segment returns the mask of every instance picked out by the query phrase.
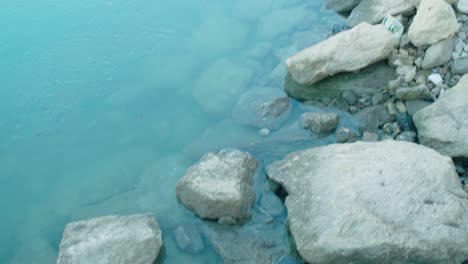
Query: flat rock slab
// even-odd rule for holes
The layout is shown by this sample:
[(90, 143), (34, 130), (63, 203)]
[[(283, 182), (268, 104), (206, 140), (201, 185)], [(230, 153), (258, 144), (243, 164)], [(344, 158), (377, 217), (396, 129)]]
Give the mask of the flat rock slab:
[(251, 216), (251, 209), (255, 196), (252, 186), (253, 182), (253, 177), (256, 172), (259, 163), (251, 154), (235, 149), (224, 149), (217, 153), (209, 153), (203, 156), (199, 162), (189, 168), (184, 176), (177, 184), (177, 197), (180, 202), (200, 217), (208, 219), (231, 218), (242, 220)]
[(439, 99), (434, 103), (420, 110), (414, 114), (413, 119), (418, 131), (418, 136), (420, 143), (429, 147), (433, 148), (443, 154), (453, 157), (463, 157), (468, 158), (468, 75), (464, 75), (460, 80), (458, 84), (447, 92), (445, 96)]
[(90, 263), (99, 264), (152, 264), (156, 259), (163, 244), (161, 231), (159, 225), (153, 216), (145, 214), (137, 214), (139, 215), (119, 216), (109, 216), (74, 222), (67, 225), (64, 232), (60, 248), (57, 264), (86, 264)]
[(468, 194), (464, 191), (452, 160), (429, 148), (412, 143), (393, 141), (384, 141), (373, 143), (336, 144), (292, 153), (282, 160), (267, 166), (267, 173), (270, 178), (283, 186), (287, 192), (286, 204), (290, 231), (296, 243), (298, 251), (305, 261), (311, 263), (415, 263), (438, 264), (461, 263), (468, 258)]
[(458, 30), (458, 25), (455, 13), (451, 5), (443, 0), (422, 0), (419, 6), (416, 14), (408, 32), (408, 36), (410, 40), (415, 46), (432, 45), (455, 34)]
[(352, 72), (389, 57), (393, 49), (395, 41), (392, 34), (386, 28), (381, 25), (371, 25), (367, 23), (362, 23), (350, 30), (341, 32), (318, 44), (304, 50), (286, 60), (286, 66), (293, 79), (300, 84), (310, 85), (319, 81), (325, 78), (341, 72)]

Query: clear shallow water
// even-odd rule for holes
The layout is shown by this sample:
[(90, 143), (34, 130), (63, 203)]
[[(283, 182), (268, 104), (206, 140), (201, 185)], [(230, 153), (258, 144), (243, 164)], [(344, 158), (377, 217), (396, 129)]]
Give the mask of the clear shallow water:
[[(153, 212), (160, 223), (165, 237), (166, 249), (165, 263), (215, 263), (221, 260), (210, 248), (194, 257), (177, 250), (171, 231), (181, 223), (196, 219), (178, 204), (175, 197), (175, 184), (189, 166), (198, 160), (204, 152), (225, 147), (239, 147), (253, 152), (266, 164), (292, 150), (330, 142), (332, 138), (315, 140), (297, 128), (295, 120), (302, 109), (295, 103), (289, 122), (279, 131), (264, 139), (258, 136), (256, 129), (236, 123), (231, 117), (233, 106), (244, 92), (255, 87), (271, 87), (282, 90), (285, 70), (281, 63), (287, 56), (326, 37), (332, 25), (342, 21), (340, 17), (322, 8), (323, 1), (287, 0), (247, 0), (225, 1), (214, 0), (70, 1), (34, 1), (14, 0), (3, 3), (0, 12), (0, 114), (0, 209), (2, 213), (0, 232), (0, 263), (53, 263), (64, 226), (70, 221), (110, 214)], [(264, 174), (255, 187), (258, 192), (263, 192), (264, 179)]]

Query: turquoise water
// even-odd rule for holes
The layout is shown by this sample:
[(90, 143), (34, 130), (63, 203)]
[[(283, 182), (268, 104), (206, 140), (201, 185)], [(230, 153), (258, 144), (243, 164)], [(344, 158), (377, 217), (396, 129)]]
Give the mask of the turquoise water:
[[(258, 136), (257, 129), (238, 124), (231, 117), (233, 106), (244, 92), (254, 87), (271, 87), (282, 91), (285, 73), (282, 62), (287, 56), (326, 37), (333, 24), (342, 22), (342, 18), (324, 9), (322, 1), (288, 0), (152, 0), (130, 1), (123, 0), (39, 1), (12, 0), (3, 2), (0, 11), (0, 114), (0, 208), (2, 213), (0, 229), (0, 263), (54, 263), (64, 225), (70, 221), (109, 214), (154, 212), (165, 234), (166, 252), (165, 263), (215, 263), (221, 260), (210, 247), (195, 258), (178, 250), (171, 234), (173, 229), (185, 221), (191, 221), (195, 218), (177, 203), (175, 196), (175, 184), (188, 167), (207, 151), (229, 146), (245, 148), (257, 153), (265, 163), (280, 157), (288, 151), (314, 143), (302, 132), (295, 129), (294, 121), (301, 108), (295, 103), (289, 126), (266, 138)], [(277, 148), (272, 145), (294, 137), (306, 141)]]

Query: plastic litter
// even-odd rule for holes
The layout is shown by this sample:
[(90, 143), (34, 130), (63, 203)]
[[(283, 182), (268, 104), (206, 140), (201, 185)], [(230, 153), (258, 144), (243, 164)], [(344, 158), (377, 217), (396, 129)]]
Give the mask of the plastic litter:
[(433, 84), (437, 86), (441, 84), (442, 84), (443, 78), (442, 80), (442, 76), (438, 73), (432, 73), (432, 74), (428, 76), (428, 80), (433, 83)]
[(404, 26), (403, 25), (399, 20), (394, 17), (390, 15), (388, 15), (383, 19), (382, 24), (382, 25), (386, 27), (389, 31), (393, 33), (395, 37), (400, 38), (403, 34), (404, 30)]

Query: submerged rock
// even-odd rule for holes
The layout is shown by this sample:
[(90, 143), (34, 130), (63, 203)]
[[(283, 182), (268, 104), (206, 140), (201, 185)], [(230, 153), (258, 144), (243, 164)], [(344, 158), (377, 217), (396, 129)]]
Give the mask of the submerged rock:
[(286, 60), (286, 64), (288, 71), (296, 82), (306, 85), (313, 84), (325, 78), (341, 72), (350, 72), (358, 70), (384, 59), (388, 58), (393, 50), (394, 40), (393, 35), (385, 28), (381, 25), (372, 26), (366, 23), (363, 23), (350, 30), (339, 33), (320, 43), (304, 50)]
[(456, 86), (446, 92), (445, 96), (435, 102), (435, 103), (420, 110), (414, 114), (413, 119), (418, 131), (418, 138), (421, 144), (435, 149), (441, 153), (453, 157), (463, 157), (468, 158), (468, 75), (464, 75)]
[(460, 263), (468, 257), (468, 195), (463, 190), (452, 160), (426, 147), (417, 144), (395, 141), (384, 141), (375, 143), (336, 144), (292, 153), (283, 160), (267, 166), (267, 175), (273, 180), (281, 184), (287, 190), (286, 206), (288, 210), (288, 224), (299, 253), (308, 263), (416, 263), (439, 264)]
[(252, 186), (253, 182), (253, 178), (259, 163), (251, 154), (234, 149), (225, 149), (215, 153), (209, 153), (203, 156), (199, 162), (189, 168), (184, 176), (177, 184), (177, 197), (180, 202), (200, 217), (208, 219), (218, 219), (224, 217), (230, 217), (237, 220), (243, 220), (251, 216), (251, 209), (255, 195)]
[(329, 133), (335, 130), (339, 122), (339, 118), (338, 114), (330, 112), (310, 112), (302, 114), (302, 120), (304, 128), (308, 129), (315, 133), (320, 134)]
[(347, 12), (352, 10), (356, 5), (358, 5), (361, 0), (326, 0), (325, 5), (326, 8), (334, 10), (339, 13)]
[(451, 5), (443, 0), (422, 0), (419, 6), (416, 14), (408, 32), (409, 38), (414, 45), (419, 47), (425, 45), (431, 45), (454, 35), (458, 30), (458, 25), (455, 13)]
[(200, 253), (204, 248), (204, 244), (198, 228), (195, 224), (183, 224), (175, 229), (174, 234), (177, 244), (179, 248), (192, 254)]
[(451, 67), (452, 74), (461, 75), (468, 73), (468, 58), (464, 58), (455, 60), (454, 61)]
[(247, 228), (241, 228), (220, 226), (214, 227), (207, 227), (205, 233), (206, 237), (210, 240), (213, 246), (223, 259), (223, 263), (228, 264), (270, 264), (283, 255), (288, 254), (290, 249), (287, 240), (287, 234), (283, 227), (269, 228), (259, 227), (254, 225)]
[(242, 124), (249, 125), (259, 128), (277, 129), (287, 119), (290, 108), (290, 102), (288, 96), (283, 92), (279, 90), (271, 88), (255, 88), (242, 95), (233, 110), (233, 119)]
[(386, 123), (394, 121), (395, 117), (390, 114), (387, 109), (384, 105), (377, 105), (379, 106), (374, 106), (366, 108), (359, 112), (355, 115), (356, 119), (360, 122), (362, 129), (372, 132), (377, 132), (378, 128), (382, 126)]
[(89, 263), (104, 264), (146, 264), (153, 263), (156, 259), (163, 244), (161, 232), (158, 224), (153, 216), (142, 214), (137, 215), (121, 216), (110, 216), (102, 217), (70, 223), (65, 228), (62, 241), (60, 245), (60, 250), (57, 264)]
[(421, 85), (409, 87), (402, 87), (397, 89), (396, 92), (396, 97), (399, 99), (404, 100), (425, 99), (432, 99), (431, 93), (429, 89), (426, 87), (427, 86), (423, 84)]
[(347, 20), (347, 24), (351, 26), (359, 25), (359, 23), (366, 22), (372, 24), (376, 24), (381, 22), (387, 14), (396, 15), (401, 13), (405, 13), (412, 12), (415, 8), (417, 0), (362, 0), (356, 8), (354, 8)]

